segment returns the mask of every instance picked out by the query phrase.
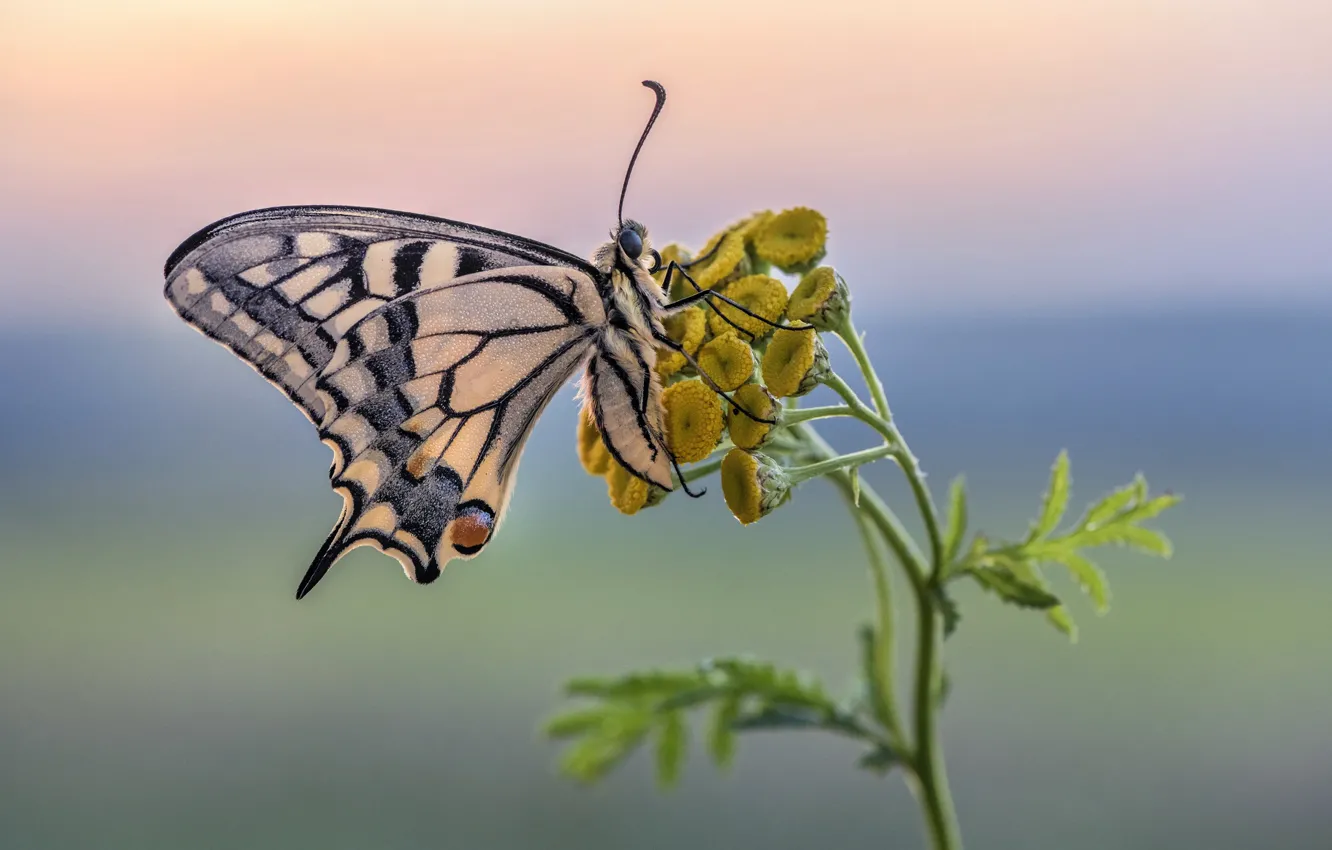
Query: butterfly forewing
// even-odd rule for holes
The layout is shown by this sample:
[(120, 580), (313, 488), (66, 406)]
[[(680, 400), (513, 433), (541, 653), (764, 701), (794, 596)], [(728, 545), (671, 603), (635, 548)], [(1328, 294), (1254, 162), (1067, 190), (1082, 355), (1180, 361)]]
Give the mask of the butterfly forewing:
[(369, 313), (405, 293), (483, 271), (516, 266), (558, 266), (596, 274), (585, 261), (554, 248), (495, 231), (433, 217), (366, 208), (328, 207), (280, 207), (250, 212), (216, 222), (185, 241), (166, 263), (166, 297), (183, 319), (239, 356), (282, 390), (316, 424), (326, 413), (314, 391), (314, 382), (331, 357), (338, 340)]

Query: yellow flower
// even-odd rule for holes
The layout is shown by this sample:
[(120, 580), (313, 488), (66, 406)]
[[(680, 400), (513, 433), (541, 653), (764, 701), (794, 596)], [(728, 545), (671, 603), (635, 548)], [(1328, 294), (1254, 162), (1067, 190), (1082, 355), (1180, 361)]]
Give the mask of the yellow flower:
[(774, 396), (760, 384), (749, 383), (740, 387), (733, 396), (734, 402), (744, 408), (743, 410), (731, 405), (727, 415), (727, 428), (733, 445), (743, 449), (756, 449), (766, 441), (774, 426), (751, 418), (745, 411), (766, 419), (776, 419), (780, 421), (781, 407)]
[(609, 469), (605, 476), (607, 482), (609, 500), (616, 509), (625, 514), (631, 515), (648, 505), (651, 486), (647, 482), (631, 473), (617, 461), (611, 459)]
[[(680, 343), (691, 356), (697, 352), (706, 335), (707, 324), (706, 313), (702, 307), (692, 306), (666, 317), (663, 324), (668, 336), (675, 341)], [(661, 345), (657, 350), (657, 360), (656, 367), (659, 377), (664, 381), (684, 367), (687, 362), (686, 357), (679, 352)]]
[(754, 370), (754, 356), (751, 348), (733, 331), (716, 337), (701, 347), (697, 356), (698, 365), (721, 389), (728, 392), (736, 389), (749, 380)]
[[(781, 281), (766, 275), (758, 274), (740, 278), (726, 285), (720, 292), (752, 312), (770, 321), (777, 321), (785, 310), (787, 299), (787, 292)], [(771, 330), (771, 326), (724, 303), (715, 301), (716, 310), (709, 313), (708, 322), (713, 334), (719, 336), (734, 328), (718, 312), (724, 313), (734, 324), (756, 338), (762, 337)]]
[(816, 332), (809, 330), (780, 330), (775, 332), (762, 358), (762, 373), (764, 382), (772, 393), (779, 398), (805, 395), (829, 374), (828, 355)]
[(788, 303), (787, 314), (790, 320), (807, 322), (820, 330), (836, 330), (843, 324), (850, 310), (850, 294), (845, 282), (830, 266), (819, 266), (805, 275), (792, 294)]
[(803, 207), (798, 207), (786, 210), (766, 221), (754, 236), (754, 246), (756, 255), (789, 273), (806, 271), (814, 266), (824, 255), (827, 235), (827, 223), (825, 217), (815, 210)]
[[(745, 236), (732, 228), (712, 236), (697, 256), (702, 258), (688, 268), (689, 274), (702, 289), (710, 289), (731, 278), (745, 258)], [(678, 272), (673, 278), (670, 300), (677, 300), (696, 291)]]
[(588, 409), (585, 405), (580, 412), (578, 427), (578, 456), (583, 467), (590, 475), (601, 476), (607, 472), (611, 459), (609, 452), (605, 446), (595, 423), (591, 417)]
[[(659, 285), (663, 285), (665, 281), (665, 271), (671, 260), (681, 264), (687, 263), (691, 257), (690, 253), (685, 247), (675, 243), (671, 243), (660, 250), (661, 260), (660, 271), (654, 273), (653, 277)], [(680, 277), (677, 271), (673, 278)]]
[(666, 388), (662, 396), (665, 409), (665, 437), (668, 446), (679, 463), (692, 463), (706, 458), (719, 442), (723, 427), (723, 417), (720, 403), (716, 394), (698, 379), (680, 381)]
[(737, 448), (731, 450), (722, 461), (720, 475), (724, 498), (733, 515), (743, 524), (747, 525), (755, 522), (785, 502), (790, 494), (790, 482), (782, 467), (764, 454)]

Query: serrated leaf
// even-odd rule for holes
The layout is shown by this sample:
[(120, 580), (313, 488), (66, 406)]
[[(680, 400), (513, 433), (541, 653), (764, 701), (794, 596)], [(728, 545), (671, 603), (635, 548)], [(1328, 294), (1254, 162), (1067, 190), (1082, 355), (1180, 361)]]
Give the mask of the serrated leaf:
[(682, 711), (670, 711), (659, 715), (656, 742), (656, 764), (658, 783), (664, 787), (673, 787), (678, 780), (687, 750), (687, 728)]
[(606, 717), (606, 711), (604, 707), (596, 707), (570, 711), (552, 718), (545, 723), (544, 730), (545, 734), (549, 737), (557, 739), (580, 736), (600, 727)]
[(950, 564), (955, 561), (961, 550), (968, 522), (968, 512), (967, 497), (964, 477), (958, 476), (952, 483), (950, 489), (950, 504), (944, 538), (945, 548), (945, 563)]
[(884, 728), (892, 728), (893, 719), (888, 699), (892, 689), (891, 683), (885, 681), (882, 659), (876, 631), (872, 626), (864, 625), (859, 631), (862, 672), (865, 681), (873, 715)]
[(742, 700), (740, 696), (732, 694), (717, 703), (713, 713), (708, 736), (708, 748), (716, 764), (723, 768), (729, 766), (734, 756), (736, 735), (733, 727), (739, 717)]
[(1167, 509), (1183, 501), (1182, 496), (1174, 494), (1164, 494), (1141, 502), (1123, 513), (1122, 519), (1127, 522), (1137, 523), (1155, 517)]
[(1136, 479), (1135, 482), (1115, 490), (1103, 497), (1101, 501), (1091, 506), (1076, 526), (1079, 530), (1097, 527), (1120, 513), (1130, 504), (1138, 500), (1138, 484)]
[(860, 758), (857, 763), (860, 768), (868, 770), (882, 776), (886, 774), (895, 766), (901, 763), (901, 759), (896, 752), (884, 745), (879, 745)]
[(936, 585), (931, 589), (942, 619), (944, 638), (949, 637), (954, 633), (961, 619), (960, 611), (955, 601), (948, 594), (944, 586)]
[(1077, 626), (1062, 604), (1046, 610), (1047, 620), (1057, 629), (1068, 637), (1071, 642), (1077, 642)]
[(593, 696), (608, 699), (625, 699), (649, 697), (660, 697), (701, 687), (706, 684), (697, 673), (688, 672), (647, 671), (628, 675), (617, 679), (581, 678), (572, 680), (566, 684), (565, 692), (572, 696)]
[(1009, 568), (1000, 566), (983, 566), (970, 569), (968, 573), (984, 587), (1000, 596), (1004, 600), (1022, 607), (1041, 609), (1050, 608), (1059, 604), (1058, 598), (1034, 583), (1022, 579)]
[(822, 716), (803, 707), (767, 706), (756, 712), (742, 715), (733, 723), (732, 728), (738, 730), (766, 730), (788, 728), (819, 728), (824, 725)]
[(565, 773), (583, 782), (593, 782), (603, 777), (642, 743), (651, 728), (653, 718), (649, 712), (624, 709), (607, 712), (605, 720), (596, 733), (587, 735), (569, 746), (562, 755), (561, 766)]
[(1042, 539), (1050, 534), (1058, 525), (1067, 507), (1070, 489), (1070, 464), (1068, 454), (1065, 450), (1060, 452), (1052, 468), (1050, 479), (1042, 504), (1040, 514), (1030, 531), (1026, 540), (1031, 541)]
[(1165, 535), (1155, 530), (1132, 525), (1115, 523), (1090, 530), (1071, 538), (1069, 542), (1080, 547), (1090, 547), (1106, 545), (1122, 545), (1167, 558), (1173, 553), (1171, 543)]
[(1049, 559), (1065, 566), (1084, 591), (1092, 600), (1098, 613), (1105, 613), (1109, 608), (1110, 595), (1105, 575), (1095, 563), (1075, 551), (1067, 550), (1052, 552), (1048, 555)]

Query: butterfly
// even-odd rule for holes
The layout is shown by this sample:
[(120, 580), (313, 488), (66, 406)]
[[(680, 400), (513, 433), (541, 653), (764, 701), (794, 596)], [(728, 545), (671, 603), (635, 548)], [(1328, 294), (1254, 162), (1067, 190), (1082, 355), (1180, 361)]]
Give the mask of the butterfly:
[[(634, 164), (665, 102), (665, 89), (655, 81), (644, 81), (657, 100), (625, 172), (615, 229), (589, 261), (539, 242), (466, 223), (406, 212), (347, 206), (284, 206), (239, 213), (206, 226), (174, 249), (165, 265), (165, 297), (183, 321), (227, 348), (279, 389), (305, 414), (334, 455), (329, 481), (342, 500), (341, 514), (298, 586), (296, 599), (306, 596), (340, 557), (358, 546), (371, 546), (397, 560), (410, 580), (424, 585), (436, 580), (449, 560), (475, 558), (493, 537), (510, 501), (520, 457), (535, 422), (559, 389), (582, 367), (581, 400), (611, 456), (635, 476), (668, 492), (684, 481), (664, 438), (662, 386), (654, 368), (657, 345), (692, 357), (663, 330), (664, 317), (693, 303), (721, 301), (754, 315), (724, 295), (693, 283), (685, 264), (669, 262), (662, 285), (653, 279), (663, 263), (642, 224), (623, 218), (624, 201)], [(671, 279), (678, 273), (694, 285), (694, 293), (668, 304)], [(733, 404), (700, 368), (700, 377)]]

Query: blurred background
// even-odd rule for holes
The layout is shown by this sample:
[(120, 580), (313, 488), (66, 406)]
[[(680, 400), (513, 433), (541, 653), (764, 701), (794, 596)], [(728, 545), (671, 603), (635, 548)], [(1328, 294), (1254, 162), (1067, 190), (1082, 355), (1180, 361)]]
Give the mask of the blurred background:
[[(0, 848), (447, 848), (922, 847), (919, 817), (904, 785), (854, 770), (855, 750), (837, 740), (791, 735), (744, 738), (732, 773), (721, 777), (696, 753), (677, 792), (658, 794), (645, 757), (590, 791), (555, 776), (556, 751), (535, 734), (566, 678), (747, 651), (811, 669), (839, 691), (854, 675), (854, 629), (872, 610), (854, 528), (822, 483), (804, 486), (779, 520), (743, 528), (726, 513), (719, 489), (624, 518), (575, 460), (573, 392), (565, 391), (536, 427), (505, 528), (480, 560), (455, 564), (429, 589), (411, 586), (392, 560), (358, 549), (302, 604), (291, 595), (339, 509), (326, 478), (330, 457), (300, 413), (241, 363), (176, 320), (161, 296), (161, 262), (203, 224), (244, 209), (287, 203), (361, 204), (427, 212), (524, 234), (585, 255), (606, 237), (625, 163), (652, 102), (640, 79), (661, 79), (671, 98), (641, 158), (625, 209), (662, 239), (692, 243), (755, 209), (813, 205), (831, 220), (830, 260), (846, 276), (896, 412), (938, 495), (965, 470), (979, 529), (1019, 535), (1060, 448), (1071, 450), (1078, 506), (1144, 470), (1154, 486), (1187, 496), (1161, 523), (1178, 549), (1169, 563), (1114, 552), (1103, 558), (1116, 598), (1104, 618), (1062, 580), (1083, 633), (1072, 646), (1036, 617), (963, 589), (963, 627), (946, 645), (954, 686), (942, 730), (964, 834), (973, 848), (1320, 847), (1332, 846), (1332, 628), (1327, 536), (1332, 344), (1332, 7), (1321, 0), (898, 0), (894, 2), (344, 2), (5, 0), (0, 18)], [(868, 474), (909, 515), (903, 489), (887, 467)], [(847, 450), (868, 439), (851, 427), (826, 429)]]

